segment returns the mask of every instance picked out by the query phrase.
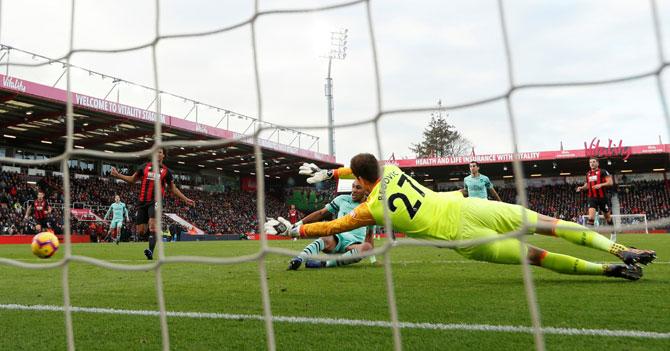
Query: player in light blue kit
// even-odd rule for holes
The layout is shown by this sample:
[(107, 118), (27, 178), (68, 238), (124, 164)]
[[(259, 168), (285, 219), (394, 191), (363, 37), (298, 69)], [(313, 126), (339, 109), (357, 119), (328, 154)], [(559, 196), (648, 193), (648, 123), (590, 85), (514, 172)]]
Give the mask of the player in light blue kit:
[(114, 231), (116, 236), (114, 240), (117, 245), (119, 244), (123, 222), (124, 216), (125, 216), (126, 221), (130, 222), (129, 221), (128, 211), (125, 203), (121, 202), (119, 195), (115, 195), (115, 201), (109, 208), (104, 218), (105, 222), (106, 221), (110, 213), (113, 213), (112, 219), (109, 227), (108, 236)]
[[(362, 259), (347, 259), (347, 256), (355, 255), (373, 249), (372, 226), (358, 228), (351, 231), (329, 236), (321, 237), (311, 243), (305, 247), (302, 254), (291, 259), (288, 270), (297, 270), (301, 265), (307, 256), (318, 254), (321, 251), (330, 254), (342, 254), (341, 258), (324, 262), (313, 260), (307, 260), (306, 267), (310, 268), (333, 267), (351, 264), (359, 262)], [(348, 214), (361, 203), (365, 201), (366, 193), (357, 180), (352, 183), (352, 189), (351, 194), (340, 195), (335, 198), (322, 209), (314, 212), (304, 218), (296, 224), (300, 225), (319, 221), (330, 213), (339, 218)], [(376, 262), (375, 256), (370, 256), (372, 263)], [(278, 218), (279, 221), (284, 220), (283, 218)], [(268, 223), (274, 220), (270, 218)], [(290, 223), (284, 223), (291, 227)]]
[(495, 190), (489, 178), (484, 175), (479, 173), (479, 166), (476, 161), (472, 161), (469, 165), (471, 174), (464, 178), (464, 189), (461, 190), (465, 196), (486, 199), (488, 199), (488, 191), (498, 201), (502, 201), (498, 194)]

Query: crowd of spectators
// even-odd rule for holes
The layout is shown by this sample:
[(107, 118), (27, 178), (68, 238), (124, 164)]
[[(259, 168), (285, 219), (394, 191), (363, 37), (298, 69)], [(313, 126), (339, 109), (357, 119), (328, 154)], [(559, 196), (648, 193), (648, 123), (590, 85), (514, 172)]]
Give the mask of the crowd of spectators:
[(646, 214), (648, 220), (652, 220), (670, 217), (670, 195), (669, 184), (662, 181), (640, 181), (630, 183), (619, 187), (618, 196), (622, 214)]
[[(36, 187), (29, 186), (28, 181), (28, 175), (21, 173), (0, 172), (0, 234), (33, 234), (37, 233), (36, 224), (32, 218), (25, 219), (26, 208), (26, 204), (37, 197), (37, 192)], [(62, 209), (55, 209), (47, 215), (47, 219), (52, 230), (57, 233), (62, 233)], [(48, 202), (55, 202), (62, 200), (56, 192), (46, 198)], [(39, 185), (48, 186), (48, 179), (45, 177), (39, 180)]]
[[(547, 185), (539, 187), (531, 187), (527, 188), (528, 207), (536, 212), (557, 218), (578, 222), (579, 217), (585, 213), (586, 198), (584, 192), (577, 193), (573, 184), (562, 184), (560, 185)], [(513, 203), (517, 203), (517, 192), (515, 187), (504, 187), (496, 189), (499, 195), (504, 202)]]
[[(666, 182), (661, 180), (639, 181), (629, 182), (617, 186), (609, 193), (618, 198), (620, 214), (646, 214), (648, 220), (670, 217), (670, 188)], [(537, 212), (559, 218), (578, 222), (581, 216), (586, 214), (587, 208), (586, 192), (575, 192), (576, 184), (562, 184), (527, 188), (529, 208)], [(504, 187), (497, 190), (503, 201), (512, 203), (516, 202), (517, 193), (515, 187)]]
[[(245, 233), (257, 231), (258, 226), (256, 194), (247, 192), (234, 190), (212, 194), (203, 191), (186, 189), (182, 191), (187, 197), (196, 201), (196, 205), (191, 207), (185, 206), (178, 198), (170, 197), (166, 202), (166, 210), (187, 219), (197, 227), (211, 233)], [(268, 194), (265, 198), (266, 217), (287, 217), (287, 204), (275, 196)]]
[[(164, 212), (177, 214), (195, 226), (210, 234), (227, 233), (241, 234), (258, 231), (256, 194), (237, 190), (228, 190), (222, 193), (211, 193), (199, 190), (182, 188), (182, 192), (188, 197), (196, 201), (195, 206), (189, 207), (168, 192), (164, 204)], [(49, 229), (62, 234), (63, 219), (62, 210), (63, 197), (61, 177), (35, 177), (20, 173), (0, 172), (0, 234), (36, 234), (35, 222), (32, 218), (24, 219), (26, 205), (36, 197), (38, 187), (46, 191), (46, 198), (52, 209), (47, 220)], [(71, 200), (74, 208), (83, 208), (92, 210), (100, 218), (104, 217), (109, 206), (113, 202), (114, 194), (119, 194), (128, 207), (131, 223), (134, 219), (134, 209), (139, 190), (139, 183), (132, 185), (109, 178), (90, 177), (86, 179), (72, 176), (70, 180)], [(108, 223), (92, 220), (78, 220), (76, 216), (72, 216), (72, 233), (89, 235), (99, 240), (105, 237), (108, 229)], [(289, 206), (284, 200), (283, 191), (270, 188), (265, 197), (266, 216), (270, 217), (287, 216)], [(172, 223), (170, 219), (163, 217), (166, 226)], [(132, 231), (133, 225), (126, 225)], [(187, 231), (191, 228), (181, 228)]]
[(300, 210), (306, 212), (312, 212), (321, 209), (327, 203), (331, 201), (336, 191), (335, 182), (326, 182), (325, 184), (320, 186), (320, 188), (308, 187), (295, 187), (287, 189), (285, 195), (289, 198), (289, 202), (294, 205)]

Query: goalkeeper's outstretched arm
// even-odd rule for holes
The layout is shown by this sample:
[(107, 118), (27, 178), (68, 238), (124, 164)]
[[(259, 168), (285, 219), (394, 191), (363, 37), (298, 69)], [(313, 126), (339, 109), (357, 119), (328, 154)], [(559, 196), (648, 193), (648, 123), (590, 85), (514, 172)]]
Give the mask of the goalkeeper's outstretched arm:
[(301, 225), (298, 229), (302, 236), (312, 237), (332, 235), (352, 230), (360, 227), (377, 224), (376, 223), (366, 204), (364, 203), (356, 207), (351, 213), (337, 219), (327, 222), (321, 222)]
[(289, 235), (294, 237), (299, 235), (299, 229), (303, 224), (317, 222), (324, 218), (330, 211), (325, 207), (310, 214), (294, 224), (292, 224), (287, 220), (282, 217), (275, 218), (268, 217), (265, 225), (265, 229), (268, 234), (285, 235)]
[(307, 182), (311, 184), (322, 182), (333, 178), (338, 179), (340, 178), (345, 179), (354, 179), (353, 173), (350, 168), (342, 167), (337, 169), (323, 170), (313, 163), (304, 163), (299, 169), (299, 174), (306, 176), (308, 175)]
[(320, 221), (324, 218), (330, 213), (325, 207), (321, 209), (313, 212), (308, 215), (301, 220), (300, 223), (303, 224), (311, 223)]

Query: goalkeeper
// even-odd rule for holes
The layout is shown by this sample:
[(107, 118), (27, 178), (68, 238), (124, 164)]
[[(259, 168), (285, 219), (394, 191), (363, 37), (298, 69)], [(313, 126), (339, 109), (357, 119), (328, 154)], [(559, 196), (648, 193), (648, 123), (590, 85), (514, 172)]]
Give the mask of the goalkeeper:
[[(307, 268), (335, 267), (359, 262), (361, 258), (348, 259), (348, 256), (356, 255), (361, 252), (372, 250), (373, 246), (372, 236), (373, 226), (367, 226), (354, 229), (350, 231), (328, 236), (320, 237), (305, 247), (300, 255), (290, 259), (288, 270), (297, 270), (301, 265), (307, 256), (317, 254), (322, 251), (326, 253), (339, 253), (343, 256), (335, 260), (330, 260), (325, 262), (308, 259), (305, 263)], [(365, 200), (366, 192), (358, 181), (353, 181), (351, 194), (344, 194), (336, 197), (323, 208), (310, 214), (294, 225), (300, 225), (319, 221), (331, 213), (339, 218), (349, 213)], [(289, 221), (280, 217), (276, 220), (269, 217), (267, 224), (270, 231), (281, 222), (288, 228), (292, 226)], [(371, 256), (371, 261), (375, 263), (375, 257)]]
[(589, 275), (600, 275), (637, 280), (644, 274), (640, 265), (651, 263), (656, 257), (654, 250), (640, 250), (615, 243), (598, 233), (576, 223), (552, 218), (513, 204), (492, 202), (477, 198), (464, 198), (460, 191), (441, 193), (436, 193), (421, 185), (395, 166), (389, 165), (383, 166), (383, 174), (379, 174), (380, 169), (376, 158), (370, 154), (358, 154), (351, 159), (350, 168), (340, 168), (336, 170), (320, 170), (315, 165), (306, 164), (301, 167), (301, 174), (311, 176), (307, 181), (313, 183), (339, 177), (344, 178), (355, 177), (370, 194), (367, 201), (354, 209), (350, 214), (332, 221), (294, 226), (279, 234), (297, 236), (330, 235), (377, 223), (383, 226), (384, 218), (381, 190), (381, 183), (386, 184), (386, 197), (391, 221), (394, 229), (414, 238), (441, 240), (463, 240), (493, 237), (522, 228), (524, 216), (529, 226), (529, 234), (539, 234), (558, 237), (576, 244), (611, 253), (622, 260), (624, 264), (600, 264), (526, 245), (522, 248), (518, 240), (514, 238), (492, 241), (483, 244), (456, 248), (457, 252), (466, 258), (502, 264), (520, 264), (524, 255), (531, 264), (564, 274)]

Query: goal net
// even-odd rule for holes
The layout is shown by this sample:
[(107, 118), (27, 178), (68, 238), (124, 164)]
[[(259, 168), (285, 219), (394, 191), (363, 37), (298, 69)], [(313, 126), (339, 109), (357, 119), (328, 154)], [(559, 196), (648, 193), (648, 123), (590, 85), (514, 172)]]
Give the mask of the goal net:
[[(72, 157), (83, 156), (113, 159), (131, 159), (150, 156), (154, 166), (158, 170), (158, 149), (164, 148), (224, 146), (240, 142), (253, 143), (254, 149), (255, 177), (258, 185), (256, 206), (259, 228), (263, 228), (266, 218), (264, 157), (259, 136), (266, 131), (264, 111), (268, 106), (264, 96), (268, 89), (262, 75), (269, 72), (261, 64), (258, 53), (266, 47), (258, 40), (259, 21), (283, 17), (288, 24), (292, 19), (291, 15), (330, 11), (360, 10), (364, 19), (372, 65), (371, 72), (360, 72), (374, 77), (370, 86), (371, 98), (361, 100), (360, 105), (372, 106), (373, 111), (357, 121), (332, 125), (315, 125), (309, 121), (300, 121), (305, 129), (340, 129), (345, 131), (353, 125), (369, 124), (375, 132), (366, 134), (363, 139), (373, 139), (374, 152), (379, 159), (385, 159), (380, 128), (384, 117), (399, 121), (405, 115), (434, 112), (434, 106), (396, 106), (383, 103), (381, 62), (384, 55), (376, 38), (379, 24), (374, 22), (373, 8), (386, 6), (384, 1), (352, 0), (331, 5), (267, 10), (258, 5), (264, 1), (254, 1), (250, 15), (238, 23), (222, 25), (214, 29), (165, 34), (161, 31), (163, 2), (155, 1), (155, 18), (143, 22), (155, 30), (150, 38), (134, 38), (133, 43), (102, 50), (98, 44), (83, 48), (74, 44), (83, 37), (74, 24), (68, 27), (69, 44), (65, 55), (58, 59), (68, 62), (76, 56), (91, 54), (109, 54), (120, 57), (129, 52), (145, 50), (151, 53), (154, 102), (149, 106), (160, 117), (164, 97), (159, 78), (169, 74), (159, 74), (161, 61), (157, 52), (165, 45), (187, 39), (211, 39), (216, 35), (244, 27), (250, 32), (247, 59), (253, 65), (253, 87), (241, 87), (239, 91), (247, 91), (255, 101), (257, 121), (251, 133), (213, 140), (162, 140), (165, 130), (160, 118), (154, 117), (154, 134), (142, 152), (120, 153), (76, 149), (74, 140), (76, 133), (72, 99), (73, 85), (70, 66), (65, 67), (64, 76), (68, 98), (64, 137), (66, 141), (63, 154), (44, 160), (15, 159), (2, 156), (0, 161), (28, 166), (50, 164), (59, 166), (63, 175), (64, 208), (70, 208), (73, 201), (70, 195), (70, 174), (67, 161)], [(599, 79), (566, 81), (530, 81), (518, 76), (514, 69), (528, 64), (515, 61), (509, 27), (510, 20), (506, 12), (512, 4), (501, 1), (491, 5), (491, 21), (495, 22), (497, 49), (503, 52), (505, 68), (499, 75), (502, 88), (492, 96), (475, 96), (459, 104), (445, 105), (444, 109), (454, 111), (495, 104), (504, 110), (503, 132), (482, 123), (483, 137), (509, 136), (512, 153), (519, 155), (519, 134), (518, 107), (523, 104), (512, 98), (520, 91), (537, 91), (549, 88), (611, 86), (622, 83), (646, 80), (655, 82), (649, 94), (659, 101), (666, 129), (670, 127), (670, 117), (662, 76), (669, 64), (662, 43), (659, 14), (656, 3), (652, 1), (646, 21), (654, 28), (650, 41), (659, 54), (643, 71)], [(62, 267), (62, 296), (67, 350), (75, 350), (73, 318), (70, 287), (70, 265), (74, 262), (120, 271), (151, 270), (155, 273), (155, 290), (163, 351), (171, 349), (168, 316), (179, 317), (167, 310), (162, 273), (167, 264), (231, 265), (246, 262), (257, 262), (262, 309), (260, 318), (264, 323), (267, 349), (276, 350), (275, 325), (277, 318), (273, 314), (266, 260), (269, 254), (293, 256), (299, 252), (270, 246), (262, 229), (259, 249), (254, 255), (230, 257), (165, 256), (162, 240), (158, 240), (153, 262), (141, 266), (111, 262), (77, 254), (71, 244), (70, 212), (64, 211), (65, 237), (60, 261), (37, 264), (9, 258), (0, 258), (0, 264), (35, 270)], [(386, 243), (365, 255), (383, 255), (383, 278), (388, 308), (388, 322), (374, 326), (389, 328), (395, 350), (402, 349), (401, 327), (408, 325), (400, 321), (396, 299), (392, 260), (391, 250), (400, 246), (436, 246), (432, 243), (409, 241), (392, 242), (388, 234)], [(517, 327), (519, 332), (532, 334), (536, 350), (545, 350), (545, 334), (556, 328), (543, 328), (531, 270), (527, 261), (523, 260), (522, 270), (525, 301), (528, 305), (531, 327)], [(515, 156), (512, 161), (515, 185), (519, 203), (527, 207), (528, 203), (521, 161)], [(619, 225), (634, 230), (647, 227), (646, 217), (633, 215), (618, 215)], [(162, 198), (159, 182), (155, 182), (156, 206), (156, 227), (161, 228)], [(87, 6), (86, 2), (72, 1), (69, 14), (73, 24), (86, 15), (75, 11), (76, 6)], [(1, 61), (4, 67), (36, 67), (50, 65), (52, 61), (40, 63), (20, 63)], [(523, 242), (525, 233), (523, 228), (494, 240), (516, 237)], [(392, 229), (387, 202), (383, 200), (385, 229)], [(224, 45), (211, 45), (212, 50), (219, 50), (232, 57), (238, 54)], [(440, 243), (440, 247), (456, 248), (465, 244), (456, 241)], [(491, 332), (486, 326), (476, 326), (470, 332)], [(462, 40), (447, 32), (442, 40)], [(423, 60), (432, 56), (432, 51), (419, 54)], [(473, 56), (488, 57), (489, 52), (479, 52)], [(471, 246), (491, 240), (467, 242)], [(91, 11), (105, 13), (104, 9), (93, 7)], [(391, 59), (390, 67), (403, 65)], [(281, 38), (273, 38), (273, 44), (280, 45)], [(185, 80), (195, 83), (204, 76)], [(446, 329), (458, 329), (460, 324), (453, 324)], [(3, 21), (12, 16), (2, 12)], [(218, 67), (222, 62), (206, 63)], [(411, 28), (419, 28), (419, 23), (412, 23)], [(657, 222), (668, 225), (667, 218)], [(401, 40), (403, 32), (393, 36)], [(198, 46), (211, 46), (198, 41)], [(435, 42), (432, 47), (439, 47), (441, 43)], [(428, 30), (424, 36), (434, 36)], [(123, 23), (129, 26), (133, 19)], [(574, 125), (565, 131), (574, 131)]]

